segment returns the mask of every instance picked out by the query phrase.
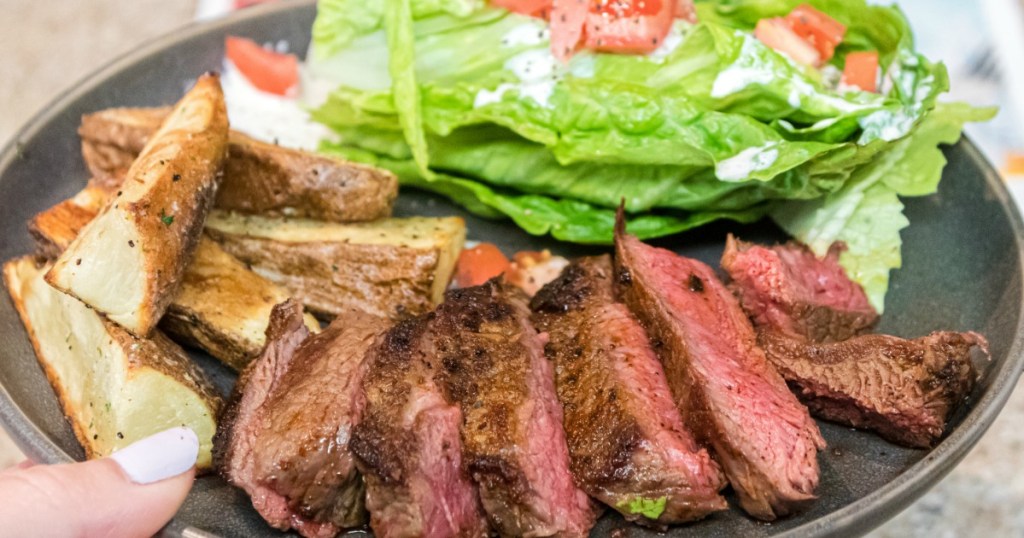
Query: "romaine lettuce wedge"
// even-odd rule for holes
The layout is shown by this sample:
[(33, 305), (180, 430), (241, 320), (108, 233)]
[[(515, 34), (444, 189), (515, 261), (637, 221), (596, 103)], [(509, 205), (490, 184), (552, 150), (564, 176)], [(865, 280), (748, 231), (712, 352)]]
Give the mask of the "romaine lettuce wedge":
[[(841, 261), (881, 310), (890, 270), (900, 265), (900, 231), (907, 223), (899, 197), (934, 193), (945, 160), (936, 146), (957, 141), (964, 122), (988, 119), (993, 111), (936, 103), (950, 85), (945, 67), (916, 53), (907, 21), (898, 8), (867, 4), (866, 0), (725, 0), (697, 2), (699, 24), (677, 21), (661, 49), (648, 56), (581, 52), (565, 65), (552, 57), (547, 23), (470, 0), (324, 0), (318, 5), (312, 71), (329, 73), (335, 86), (312, 116), (337, 132), (339, 140), (324, 149), (394, 170), (404, 184), (444, 194), (480, 216), (507, 216), (528, 232), (581, 243), (610, 243), (614, 209), (624, 202), (631, 231), (646, 238), (672, 234), (722, 218), (748, 222), (769, 213), (780, 225), (820, 253), (838, 239), (849, 245)], [(800, 65), (754, 38), (751, 31), (760, 18), (783, 16), (805, 2), (843, 22), (848, 31), (834, 58), (821, 71)], [(879, 94), (836, 86), (847, 53), (878, 50), (882, 72)]]

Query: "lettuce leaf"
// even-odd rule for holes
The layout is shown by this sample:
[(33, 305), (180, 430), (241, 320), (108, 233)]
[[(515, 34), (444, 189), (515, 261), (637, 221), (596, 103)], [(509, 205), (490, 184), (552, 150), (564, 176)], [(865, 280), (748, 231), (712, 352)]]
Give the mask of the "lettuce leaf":
[(891, 270), (901, 267), (901, 230), (908, 225), (899, 196), (923, 196), (936, 192), (946, 160), (938, 145), (956, 143), (959, 139), (965, 122), (990, 120), (996, 112), (993, 108), (976, 108), (960, 103), (938, 105), (911, 135), (901, 140), (859, 170), (842, 189), (816, 200), (781, 203), (771, 211), (771, 216), (782, 228), (823, 256), (835, 241), (845, 242), (847, 249), (840, 257), (840, 262), (852, 279), (861, 284), (875, 308), (882, 313)]
[(413, 45), (414, 36), (411, 0), (386, 0), (385, 10), (386, 32), (389, 54), (389, 73), (392, 79), (392, 98), (398, 117), (398, 122), (410, 147), (414, 160), (425, 178), (430, 178), (428, 147), (423, 129), (419, 88), (416, 81), (414, 60), (415, 56)]
[[(384, 25), (386, 0), (317, 0), (317, 15), (312, 28), (312, 36), (314, 48), (318, 57), (323, 58), (336, 54), (352, 43), (355, 39), (382, 29)], [(481, 0), (409, 0), (411, 16), (419, 18), (442, 14), (447, 14), (465, 17), (481, 6)]]
[[(599, 207), (577, 200), (529, 194), (525, 195), (492, 188), (474, 180), (442, 173), (433, 173), (430, 180), (424, 179), (414, 161), (394, 159), (369, 152), (344, 146), (325, 143), (320, 151), (348, 159), (389, 169), (397, 175), (403, 185), (433, 192), (446, 196), (473, 213), (486, 218), (501, 216), (509, 217), (523, 230), (533, 235), (550, 235), (560, 240), (583, 244), (610, 244), (614, 235), (615, 209)], [(627, 230), (643, 239), (664, 236), (667, 229), (673, 234), (696, 228), (720, 219), (726, 219), (749, 224), (764, 217), (768, 206), (759, 205), (739, 210), (724, 210), (666, 214), (656, 213), (631, 214), (627, 216)]]

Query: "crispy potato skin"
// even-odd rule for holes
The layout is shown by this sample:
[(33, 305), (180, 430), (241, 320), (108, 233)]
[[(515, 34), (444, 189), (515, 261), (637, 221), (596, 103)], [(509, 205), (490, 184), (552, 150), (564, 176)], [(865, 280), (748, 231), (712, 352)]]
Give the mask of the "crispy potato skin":
[[(215, 202), (217, 208), (253, 214), (307, 218), (336, 222), (352, 222), (374, 220), (390, 216), (398, 191), (397, 177), (387, 171), (310, 152), (286, 148), (258, 141), (237, 131), (231, 131), (229, 137), (229, 155), (225, 165), (225, 175)], [(79, 130), (83, 146), (83, 157), (95, 177), (118, 177), (131, 163), (134, 157), (159, 125), (160, 119), (168, 113), (167, 108), (115, 108), (84, 115)]]
[(428, 311), (433, 305), (430, 295), (433, 271), (439, 254), (434, 250), (407, 250), (371, 245), (352, 245), (314, 241), (300, 244), (291, 244), (251, 237), (227, 235), (211, 229), (210, 234), (230, 252), (258, 271), (280, 275), (277, 282), (299, 297), (315, 312), (329, 317), (338, 315), (347, 309), (355, 308), (377, 315), (400, 319)]
[(215, 204), (217, 208), (255, 214), (312, 218), (333, 222), (366, 221), (389, 217), (398, 192), (397, 178), (387, 171), (308, 152), (288, 149), (258, 141), (240, 133), (232, 132), (230, 137), (229, 158), (226, 164), (225, 179)]
[[(228, 120), (222, 92), (217, 75), (208, 74), (200, 78), (194, 87), (179, 103), (130, 168), (125, 181), (112, 203), (86, 227), (59, 258), (45, 278), (50, 284), (81, 299), (123, 326), (135, 335), (145, 337), (152, 331), (172, 300), (186, 266), (198, 242), (206, 215), (213, 204), (227, 151)], [(102, 257), (111, 253), (124, 253), (124, 243), (140, 250), (140, 255), (124, 256), (125, 260), (140, 259), (141, 266), (122, 268), (127, 275), (124, 288), (96, 288), (108, 264)]]
[(402, 319), (428, 311), (441, 300), (465, 237), (465, 223), (459, 218), (426, 218), (390, 219), (369, 223), (339, 224), (293, 219), (273, 219), (227, 213), (217, 210), (212, 213), (207, 225), (207, 234), (254, 271), (287, 289), (316, 313), (333, 316), (353, 308), (391, 319)]

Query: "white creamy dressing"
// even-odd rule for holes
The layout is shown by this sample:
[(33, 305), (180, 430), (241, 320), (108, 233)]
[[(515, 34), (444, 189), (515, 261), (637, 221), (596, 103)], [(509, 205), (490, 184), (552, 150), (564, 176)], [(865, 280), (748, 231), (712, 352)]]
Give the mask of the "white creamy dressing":
[(860, 118), (858, 122), (862, 129), (862, 134), (858, 140), (858, 144), (864, 144), (874, 139), (879, 139), (889, 142), (897, 140), (907, 135), (914, 126), (917, 116), (916, 110), (919, 106), (915, 106), (896, 111), (882, 110), (877, 111)]
[(506, 33), (502, 38), (501, 43), (502, 47), (534, 46), (549, 42), (550, 38), (550, 31), (547, 24), (539, 20), (524, 23), (515, 27)]
[(658, 48), (648, 54), (648, 57), (658, 62), (661, 62), (675, 51), (684, 40), (685, 35), (692, 26), (690, 23), (683, 21), (676, 21)]
[(738, 60), (720, 72), (714, 81), (711, 92), (711, 98), (723, 98), (739, 92), (755, 84), (766, 85), (778, 79), (779, 74), (763, 66), (751, 65), (748, 59), (753, 57), (760, 42), (754, 37), (738, 30), (736, 34), (742, 37), (743, 41)]
[(775, 163), (779, 155), (778, 142), (770, 142), (762, 146), (747, 148), (734, 156), (717, 163), (715, 171), (717, 178), (723, 181), (740, 181), (747, 180), (752, 173), (767, 169)]
[(550, 99), (556, 84), (561, 77), (563, 70), (559, 62), (551, 53), (547, 44), (550, 40), (550, 31), (547, 25), (540, 21), (529, 21), (511, 29), (501, 38), (501, 46), (506, 48), (519, 47), (539, 47), (524, 51), (509, 58), (504, 64), (504, 68), (514, 74), (521, 81), (517, 83), (503, 83), (492, 89), (481, 89), (474, 98), (474, 108), (484, 107), (501, 101), (506, 92), (516, 90), (522, 96), (531, 99), (543, 107), (550, 108)]
[(285, 147), (310, 150), (316, 150), (321, 140), (332, 136), (328, 128), (312, 121), (298, 99), (276, 95), (259, 90), (236, 68), (230, 60), (225, 59), (221, 82), (225, 97), (231, 128), (265, 142), (278, 144)]
[[(806, 100), (813, 100), (818, 104), (831, 107), (842, 113), (848, 113), (871, 108), (879, 104), (881, 96), (868, 103), (852, 103), (836, 96), (822, 94), (809, 82), (801, 78), (793, 78), (788, 74), (756, 60), (756, 53), (760, 47), (766, 47), (756, 37), (745, 32), (736, 31), (736, 35), (740, 36), (743, 40), (738, 60), (720, 72), (713, 83), (711, 97), (720, 99), (733, 95), (754, 85), (766, 85), (780, 81), (789, 88), (787, 103), (794, 108), (801, 108)], [(782, 57), (799, 71), (804, 69), (783, 53)]]
[(517, 83), (503, 83), (493, 90), (483, 89), (478, 92), (474, 100), (474, 108), (479, 108), (500, 101), (506, 92), (517, 89), (520, 95), (531, 99), (543, 107), (550, 108), (550, 98), (554, 91), (556, 83), (561, 79), (563, 70), (558, 61), (551, 53), (548, 47), (527, 50), (508, 59), (503, 66), (521, 81)]

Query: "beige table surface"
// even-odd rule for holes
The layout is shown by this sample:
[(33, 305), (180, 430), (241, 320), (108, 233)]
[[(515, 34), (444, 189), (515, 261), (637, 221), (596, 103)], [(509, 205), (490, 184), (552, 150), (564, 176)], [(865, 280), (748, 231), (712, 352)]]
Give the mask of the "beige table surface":
[[(5, 144), (18, 128), (57, 94), (111, 59), (154, 37), (188, 23), (194, 13), (194, 2), (190, 0), (49, 0), (0, 0), (0, 126), (0, 145)], [(874, 533), (873, 537), (912, 537), (932, 538), (982, 536), (987, 538), (1024, 536), (1024, 390), (1018, 390), (1008, 406), (983, 440), (957, 469), (933, 490), (909, 509)], [(5, 434), (0, 431), (0, 466), (5, 467), (23, 458)]]

